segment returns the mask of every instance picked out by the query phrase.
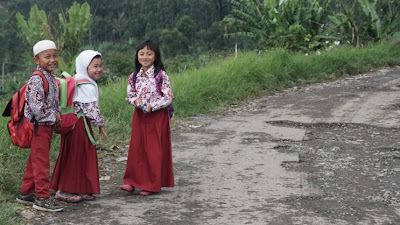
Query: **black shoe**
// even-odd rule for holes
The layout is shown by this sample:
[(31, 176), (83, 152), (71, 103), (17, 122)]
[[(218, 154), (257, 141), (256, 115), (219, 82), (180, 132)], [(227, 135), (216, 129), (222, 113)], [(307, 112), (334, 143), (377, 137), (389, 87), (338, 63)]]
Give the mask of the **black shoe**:
[(63, 210), (63, 207), (56, 204), (53, 199), (47, 198), (35, 198), (34, 205), (33, 203), (33, 208), (38, 210), (50, 212), (58, 212)]
[(34, 193), (25, 195), (20, 192), (19, 192), (16, 198), (16, 201), (23, 204), (28, 204), (33, 205), (34, 203), (35, 198), (35, 194)]

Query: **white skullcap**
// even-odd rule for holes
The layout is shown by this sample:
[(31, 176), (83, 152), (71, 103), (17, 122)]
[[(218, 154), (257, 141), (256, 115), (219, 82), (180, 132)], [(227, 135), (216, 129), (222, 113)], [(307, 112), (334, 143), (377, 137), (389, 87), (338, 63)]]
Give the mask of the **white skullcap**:
[(42, 52), (46, 50), (53, 49), (57, 50), (56, 46), (54, 42), (49, 40), (44, 40), (37, 42), (33, 47), (33, 52), (34, 56), (35, 56)]

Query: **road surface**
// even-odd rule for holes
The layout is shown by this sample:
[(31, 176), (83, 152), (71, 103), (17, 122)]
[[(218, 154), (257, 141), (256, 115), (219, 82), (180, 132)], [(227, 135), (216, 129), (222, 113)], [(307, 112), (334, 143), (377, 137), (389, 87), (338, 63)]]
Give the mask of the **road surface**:
[(331, 225), (383, 225), (400, 224), (400, 81), (400, 67), (391, 67), (334, 81), (292, 88), (282, 92), (245, 102), (231, 107), (223, 113), (199, 116), (183, 122), (172, 131), (174, 168), (176, 187), (172, 189), (164, 189), (161, 193), (145, 197), (137, 193), (131, 194), (119, 190), (125, 166), (126, 147), (117, 148), (105, 155), (101, 163), (101, 192), (96, 201), (65, 205), (65, 211), (58, 213), (43, 213), (24, 207), (23, 214), (31, 224), (112, 224), (119, 225), (152, 224), (173, 225), (206, 224)]

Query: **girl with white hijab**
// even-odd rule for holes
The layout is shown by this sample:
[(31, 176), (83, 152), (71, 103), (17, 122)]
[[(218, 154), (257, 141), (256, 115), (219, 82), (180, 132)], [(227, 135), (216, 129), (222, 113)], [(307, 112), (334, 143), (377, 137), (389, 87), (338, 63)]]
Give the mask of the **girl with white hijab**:
[(94, 194), (100, 194), (97, 151), (96, 147), (90, 140), (85, 128), (85, 118), (91, 134), (93, 135), (92, 126), (99, 127), (99, 134), (101, 138), (107, 135), (104, 129), (104, 119), (100, 112), (98, 103), (99, 99), (98, 87), (96, 82), (100, 77), (103, 70), (101, 60), (101, 53), (93, 50), (87, 50), (80, 53), (76, 60), (76, 73), (73, 78), (76, 80), (87, 79), (91, 83), (78, 85), (75, 94), (73, 102), (74, 104), (74, 113), (77, 114), (82, 111), (84, 116), (80, 117), (73, 130), (65, 135), (61, 135), (61, 140), (60, 153), (54, 169), (51, 181), (50, 188), (56, 191), (56, 199), (68, 202), (78, 202), (84, 200), (95, 200)]

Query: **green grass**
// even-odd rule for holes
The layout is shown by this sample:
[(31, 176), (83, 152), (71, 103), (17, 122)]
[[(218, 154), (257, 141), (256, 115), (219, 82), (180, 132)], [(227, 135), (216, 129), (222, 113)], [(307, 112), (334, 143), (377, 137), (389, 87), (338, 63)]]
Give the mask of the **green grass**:
[[(320, 55), (312, 54), (308, 56), (293, 53), (283, 50), (274, 50), (263, 52), (260, 56), (252, 52), (246, 53), (240, 53), (237, 58), (233, 57), (217, 60), (203, 68), (186, 71), (178, 74), (169, 74), (171, 80), (174, 96), (175, 116), (172, 122), (205, 113), (214, 112), (219, 112), (231, 104), (236, 104), (245, 99), (249, 99), (284, 89), (288, 87), (338, 78), (346, 74), (352, 75), (368, 71), (372, 69), (390, 65), (400, 65), (400, 46), (399, 41), (395, 43), (384, 43), (373, 45), (360, 49), (345, 47), (335, 48), (329, 51), (322, 51)], [(11, 145), (5, 126), (7, 118), (0, 117), (1, 130), (0, 135), (0, 208), (1, 214), (0, 221), (10, 224), (15, 224), (20, 221), (19, 216), (20, 209), (15, 207), (14, 199), (21, 183), (29, 150), (20, 149)], [(125, 101), (127, 81), (127, 77), (120, 81), (100, 87), (100, 108), (106, 120), (106, 131), (109, 136), (98, 144), (99, 157), (112, 150), (115, 146), (124, 146), (129, 143), (131, 118), (134, 109)], [(58, 153), (59, 136), (55, 135), (51, 151), (51, 161), (53, 166)], [(0, 109), (4, 109), (5, 101), (1, 101)]]

